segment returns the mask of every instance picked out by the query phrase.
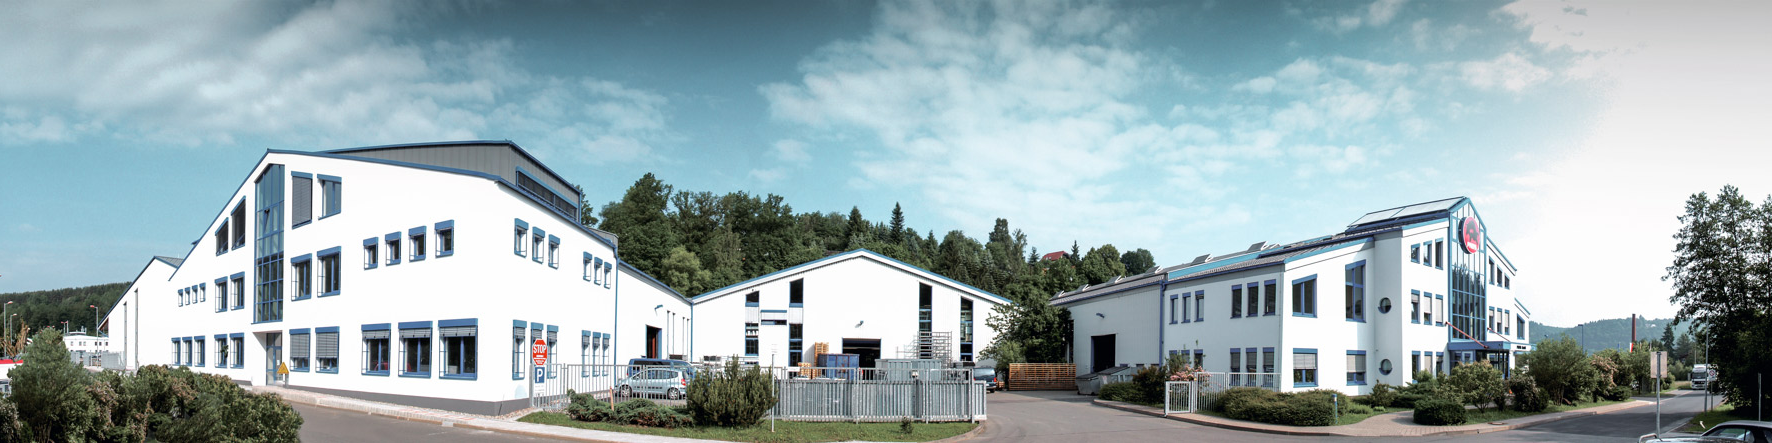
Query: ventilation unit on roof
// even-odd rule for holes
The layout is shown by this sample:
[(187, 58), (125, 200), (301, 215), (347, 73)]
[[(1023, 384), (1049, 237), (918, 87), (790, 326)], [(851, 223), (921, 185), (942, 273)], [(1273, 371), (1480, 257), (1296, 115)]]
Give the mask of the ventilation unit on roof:
[(1154, 266), (1145, 272), (1148, 274), (1156, 274), (1161, 268), (1161, 266)]
[(1079, 292), (1091, 286), (1087, 284), (1084, 284), (1079, 286), (1079, 287), (1075, 290)]
[(1251, 245), (1245, 252), (1252, 252), (1261, 250), (1265, 244), (1266, 244), (1264, 240), (1263, 242), (1257, 242)]
[(1206, 261), (1210, 258), (1210, 254), (1205, 254), (1207, 255), (1202, 255), (1196, 258), (1188, 264), (1193, 265), (1204, 263)]

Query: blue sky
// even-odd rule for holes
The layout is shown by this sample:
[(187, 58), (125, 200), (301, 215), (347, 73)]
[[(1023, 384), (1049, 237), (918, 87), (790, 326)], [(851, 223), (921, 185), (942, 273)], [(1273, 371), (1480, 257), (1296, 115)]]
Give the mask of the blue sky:
[(605, 203), (649, 170), (680, 189), (783, 194), (797, 211), (846, 211), (853, 205), (880, 221), (898, 201), (919, 230), (961, 230), (981, 238), (997, 216), (1026, 231), (1040, 251), (1104, 244), (1153, 250), (1160, 264), (1334, 232), (1367, 211), (1453, 196), (1474, 197), (1502, 248), (1521, 269), (1519, 292), (1542, 320), (1558, 325), (1631, 314), (1671, 316), (1663, 275), (1683, 198), (1733, 182), (1752, 197), (1772, 193), (1767, 146), (1772, 11), (1765, 2), (1041, 2), (384, 2), (0, 2), (0, 121), (0, 292), (130, 280), (151, 255), (183, 255), (265, 149), (311, 150), (456, 139), (513, 139)]

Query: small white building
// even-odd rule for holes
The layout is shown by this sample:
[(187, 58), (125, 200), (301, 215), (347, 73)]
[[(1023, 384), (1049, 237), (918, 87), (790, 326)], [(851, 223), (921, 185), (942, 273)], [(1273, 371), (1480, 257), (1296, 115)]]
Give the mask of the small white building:
[(1364, 396), (1374, 383), (1406, 384), (1416, 370), (1444, 371), (1461, 362), (1489, 362), (1509, 374), (1520, 354), (1533, 349), (1527, 339), (1531, 313), (1511, 289), (1517, 270), (1496, 245), (1471, 200), (1461, 197), (1372, 212), (1354, 221), (1342, 232), (1282, 245), (1255, 244), (1243, 251), (1201, 256), (1189, 262), (1054, 296), (1053, 303), (1070, 310), (1074, 324), (1074, 361), (1080, 374), (1123, 365), (1161, 365), (1170, 354), (1184, 354), (1211, 372), (1267, 373), (1261, 377), (1231, 376), (1234, 384), (1274, 387), (1284, 391), (1324, 388)]
[(836, 254), (692, 297), (695, 338), (690, 354), (705, 361), (734, 357), (768, 366), (793, 366), (803, 362), (814, 364), (812, 350), (814, 343), (828, 343), (830, 353), (858, 354), (861, 367), (874, 367), (873, 360), (884, 358), (931, 358), (957, 362), (971, 361), (997, 334), (985, 324), (996, 306), (1009, 303), (1007, 299), (865, 249)]
[[(198, 237), (183, 259), (154, 258), (102, 322), (127, 368), (160, 363), (225, 375), (245, 384), (286, 383), (295, 388), (474, 413), (499, 414), (527, 406), (530, 340), (544, 339), (555, 363), (619, 363), (630, 357), (658, 355), (687, 347), (688, 299), (617, 260), (618, 241), (613, 235), (579, 226), (578, 191), (568, 182), (509, 141), (474, 141), (355, 148), (322, 152), (268, 151), (217, 204), (218, 214), (193, 228)], [(289, 376), (278, 375), (279, 364), (288, 364)]]

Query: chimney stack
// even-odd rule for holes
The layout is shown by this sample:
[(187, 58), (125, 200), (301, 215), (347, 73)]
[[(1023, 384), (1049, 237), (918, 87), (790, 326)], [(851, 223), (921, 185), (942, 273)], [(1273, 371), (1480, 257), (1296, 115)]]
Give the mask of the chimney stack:
[(1632, 313), (1631, 322), (1631, 341), (1629, 347), (1629, 352), (1634, 352), (1634, 346), (1637, 339), (1637, 315)]

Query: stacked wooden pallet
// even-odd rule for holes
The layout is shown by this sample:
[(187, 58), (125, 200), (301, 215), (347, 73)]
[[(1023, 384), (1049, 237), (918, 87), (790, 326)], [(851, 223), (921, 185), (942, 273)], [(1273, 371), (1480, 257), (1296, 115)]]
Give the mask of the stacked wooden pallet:
[(1068, 363), (1011, 363), (1009, 368), (1006, 387), (1009, 390), (1072, 390), (1076, 388), (1075, 371), (1075, 365)]

